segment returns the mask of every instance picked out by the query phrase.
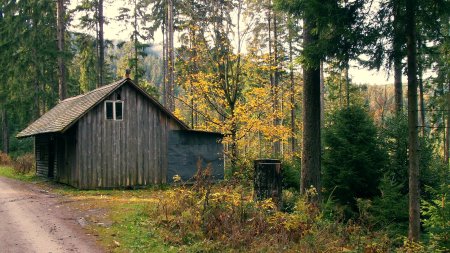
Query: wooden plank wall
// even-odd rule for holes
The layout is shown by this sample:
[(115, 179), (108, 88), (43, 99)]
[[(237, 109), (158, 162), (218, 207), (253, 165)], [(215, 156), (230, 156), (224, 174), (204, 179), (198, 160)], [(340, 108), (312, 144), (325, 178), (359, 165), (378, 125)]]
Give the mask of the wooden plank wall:
[[(168, 130), (173, 129), (180, 129), (177, 123), (162, 112), (134, 88), (126, 84), (120, 89), (121, 98), (124, 102), (123, 121), (105, 120), (104, 101), (99, 104), (79, 120), (78, 124), (76, 152), (77, 168), (77, 174), (72, 174), (72, 185), (86, 189), (123, 187), (165, 183), (168, 163), (167, 156)], [(116, 100), (115, 92), (106, 100)]]
[(49, 136), (47, 135), (38, 135), (36, 136), (35, 137), (35, 149), (36, 169), (36, 173), (38, 176), (47, 177), (48, 175), (48, 152)]
[(78, 185), (78, 181), (76, 181), (76, 177), (73, 176), (76, 165), (76, 136), (77, 124), (76, 124), (63, 134), (59, 134), (55, 135), (56, 151), (55, 158), (56, 156), (55, 173), (55, 179), (60, 182), (67, 184)]

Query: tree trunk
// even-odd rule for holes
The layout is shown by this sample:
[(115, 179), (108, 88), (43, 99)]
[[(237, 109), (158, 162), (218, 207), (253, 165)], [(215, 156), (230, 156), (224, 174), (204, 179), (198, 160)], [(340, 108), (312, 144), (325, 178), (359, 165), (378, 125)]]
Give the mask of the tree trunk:
[(421, 128), (420, 126), (422, 136), (424, 137), (426, 133), (426, 117), (425, 119), (426, 114), (425, 110), (424, 93), (423, 81), (422, 76), (422, 71), (420, 67), (419, 70), (419, 79), (418, 83), (419, 87), (419, 94), (420, 108), (420, 112)]
[(344, 70), (346, 86), (346, 104), (347, 110), (350, 106), (350, 91), (349, 74), (349, 64), (347, 59), (345, 68)]
[[(41, 115), (40, 106), (40, 95), (39, 82), (36, 80), (34, 80), (34, 109), (33, 107), (34, 113), (34, 119), (38, 119)], [(35, 77), (36, 79), (38, 78), (36, 77)]]
[(134, 34), (133, 38), (134, 42), (134, 70), (134, 80), (136, 84), (139, 84), (138, 65), (138, 46), (137, 27), (137, 5), (137, 1), (135, 0), (134, 3), (135, 7), (134, 8)]
[(295, 111), (296, 111), (295, 90), (294, 70), (293, 63), (293, 54), (292, 39), (292, 35), (290, 30), (289, 33), (289, 60), (290, 64), (289, 68), (290, 76), (290, 96), (291, 108), (290, 112), (291, 116), (291, 151), (294, 155), (297, 150), (296, 130), (297, 131), (295, 124), (296, 119), (296, 115)]
[(64, 100), (67, 96), (67, 88), (65, 78), (66, 69), (64, 57), (65, 45), (65, 11), (64, 0), (57, 0), (57, 31), (58, 49), (59, 53), (58, 58), (58, 83), (59, 99)]
[(324, 70), (323, 61), (320, 61), (320, 117), (321, 115), (320, 119), (321, 123), (320, 123), (322, 130), (324, 126), (324, 96), (325, 92), (324, 79)]
[(401, 60), (400, 58), (400, 63), (395, 63), (395, 58), (394, 60), (394, 78), (395, 106), (395, 110), (397, 114), (397, 115), (401, 113), (403, 109), (403, 98), (402, 79), (402, 73)]
[(408, 126), (409, 170), (409, 231), (408, 236), (409, 240), (417, 242), (420, 236), (420, 202), (419, 179), (419, 153), (418, 132), (417, 127), (418, 121), (417, 82), (417, 58), (416, 35), (416, 22), (415, 18), (416, 0), (406, 1), (406, 27), (407, 49), (408, 63), (407, 61), (408, 71)]
[(2, 150), (3, 153), (8, 154), (9, 152), (9, 130), (7, 116), (7, 112), (6, 108), (3, 108), (2, 113), (2, 120), (1, 124), (2, 130), (2, 137), (3, 141)]
[[(274, 52), (273, 65), (275, 68), (273, 85), (274, 93), (273, 91), (274, 99), (274, 107), (275, 115), (274, 122), (275, 128), (279, 128), (281, 124), (281, 120), (278, 116), (280, 112), (279, 89), (279, 81), (278, 58), (278, 41), (277, 20), (277, 16), (275, 12), (273, 12), (273, 27), (274, 39), (273, 44)], [(275, 141), (273, 145), (273, 153), (276, 158), (280, 157), (281, 153), (281, 146), (280, 137), (277, 133)]]
[(167, 99), (168, 103), (167, 106), (169, 110), (173, 112), (175, 110), (174, 97), (174, 63), (175, 59), (174, 50), (174, 23), (173, 10), (174, 12), (173, 0), (168, 0), (168, 32), (167, 30), (168, 36), (168, 71), (167, 94)]
[(231, 164), (231, 168), (233, 172), (237, 169), (238, 160), (238, 156), (237, 131), (238, 130), (237, 127), (234, 116), (232, 116), (232, 123), (230, 131), (231, 133), (231, 158), (230, 156)]
[(163, 95), (162, 97), (163, 101), (163, 105), (167, 107), (168, 103), (167, 98), (167, 17), (167, 13), (165, 10), (165, 15), (162, 26), (163, 46), (162, 54), (163, 66), (163, 83), (161, 89)]
[(401, 22), (399, 21), (400, 17), (400, 11), (399, 4), (395, 4), (394, 9), (394, 22), (393, 27), (394, 25), (393, 52), (394, 73), (395, 107), (395, 111), (398, 116), (402, 112), (403, 108), (403, 100), (402, 77), (402, 45)]
[[(320, 182), (321, 151), (320, 116), (320, 59), (308, 59), (310, 64), (303, 66), (304, 87), (303, 88), (303, 120), (302, 153), (301, 188), (301, 193), (305, 194), (310, 187), (315, 187), (319, 194), (321, 189)], [(308, 48), (317, 41), (318, 37), (314, 32), (315, 24), (310, 20), (307, 14), (304, 20), (303, 43), (303, 47), (304, 49)], [(319, 199), (314, 199), (311, 201), (315, 201)]]
[(447, 102), (447, 117), (446, 128), (445, 130), (444, 128), (444, 133), (446, 129), (446, 131), (445, 142), (446, 142), (444, 154), (446, 164), (449, 166), (450, 166), (450, 160), (449, 156), (450, 148), (450, 83), (449, 81), (448, 85)]
[(98, 65), (98, 69), (99, 73), (98, 74), (99, 78), (99, 82), (97, 86), (98, 87), (103, 86), (104, 82), (104, 49), (105, 51), (104, 44), (104, 26), (103, 5), (103, 0), (98, 0), (98, 23), (99, 27), (98, 36), (98, 50), (99, 54)]

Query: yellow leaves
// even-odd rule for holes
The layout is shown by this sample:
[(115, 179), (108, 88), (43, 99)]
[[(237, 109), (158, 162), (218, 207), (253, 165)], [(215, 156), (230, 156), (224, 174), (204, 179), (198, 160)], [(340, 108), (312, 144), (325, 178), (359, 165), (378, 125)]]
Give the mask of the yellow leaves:
[(187, 119), (185, 118), (183, 113), (182, 113), (181, 109), (177, 107), (173, 113), (176, 117), (184, 122), (187, 122)]
[(173, 178), (173, 182), (176, 183), (181, 181), (181, 175), (180, 177), (177, 173), (177, 175), (174, 175)]

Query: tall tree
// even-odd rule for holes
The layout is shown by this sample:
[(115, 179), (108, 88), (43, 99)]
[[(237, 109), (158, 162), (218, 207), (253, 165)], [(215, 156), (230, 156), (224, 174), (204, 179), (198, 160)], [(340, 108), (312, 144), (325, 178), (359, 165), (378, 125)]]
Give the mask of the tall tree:
[[(143, 66), (139, 66), (140, 58), (143, 58), (145, 55), (145, 42), (153, 39), (153, 33), (148, 26), (148, 22), (150, 21), (150, 15), (146, 13), (149, 5), (148, 1), (136, 0), (129, 0), (128, 5), (132, 7), (131, 9), (127, 7), (121, 7), (119, 10), (119, 15), (117, 19), (127, 24), (131, 25), (132, 31), (130, 35), (130, 40), (133, 44), (133, 57), (129, 57), (129, 65), (125, 68), (132, 68), (133, 72), (133, 78), (135, 83), (139, 84), (139, 80), (144, 74)], [(121, 48), (124, 43), (119, 43), (119, 48)], [(140, 42), (144, 40), (144, 43)]]
[(66, 66), (64, 57), (65, 51), (65, 26), (66, 28), (65, 19), (65, 5), (64, 0), (57, 0), (57, 33), (58, 49), (59, 53), (58, 58), (58, 68), (59, 100), (63, 100), (67, 97), (66, 74)]
[[(0, 99), (1, 127), (2, 147), (2, 151), (7, 154), (9, 151), (9, 130), (7, 116), (6, 99), (7, 101), (7, 90), (6, 92), (7, 84), (0, 86)], [(7, 65), (5, 61), (7, 54), (4, 54), (8, 51), (2, 48), (0, 55), (0, 64), (3, 66)], [(0, 30), (3, 30), (4, 26), (3, 15), (3, 10), (2, 12), (3, 5), (0, 5)], [(1, 80), (5, 80), (5, 70), (0, 73)], [(4, 42), (3, 36), (0, 36), (0, 44), (4, 45), (5, 41)]]
[(175, 61), (174, 38), (174, 5), (173, 0), (167, 0), (167, 47), (166, 45), (167, 51), (167, 79), (165, 88), (164, 92), (165, 96), (165, 104), (167, 108), (171, 111), (175, 111), (174, 95), (175, 67)]
[(8, 154), (9, 152), (9, 129), (8, 125), (7, 112), (6, 108), (2, 108), (1, 113), (2, 125), (1, 123), (2, 133), (2, 141), (3, 139), (2, 151), (3, 153)]
[(95, 31), (96, 41), (96, 52), (97, 64), (96, 69), (97, 79), (96, 86), (99, 87), (103, 85), (105, 81), (105, 50), (104, 29), (105, 17), (103, 12), (104, 4), (103, 0), (82, 0), (79, 4), (75, 9), (75, 11), (82, 12), (83, 14), (80, 18), (80, 27), (89, 31)]
[(407, 49), (407, 62), (408, 84), (408, 130), (409, 166), (409, 227), (408, 238), (412, 241), (418, 241), (420, 234), (420, 202), (419, 179), (419, 153), (418, 132), (417, 128), (418, 124), (417, 79), (417, 50), (416, 27), (416, 0), (406, 1), (406, 27)]
[[(307, 56), (308, 62), (303, 65), (303, 114), (302, 118), (303, 122), (302, 149), (302, 164), (300, 189), (303, 194), (313, 185), (319, 193), (321, 189), (320, 183), (321, 149), (320, 139), (321, 141), (320, 114), (320, 59), (314, 56), (310, 57)], [(303, 31), (303, 47), (305, 52), (312, 51), (314, 46), (318, 39), (317, 33), (313, 31), (317, 28), (312, 16), (316, 13), (309, 13), (306, 9), (303, 20), (304, 24)]]
[(402, 112), (403, 108), (403, 92), (402, 79), (403, 71), (402, 60), (404, 55), (403, 51), (404, 39), (404, 30), (402, 24), (403, 24), (402, 20), (404, 11), (403, 10), (403, 4), (401, 4), (400, 0), (391, 0), (393, 8), (393, 20), (392, 24), (393, 28), (392, 51), (392, 55), (394, 68), (394, 77), (395, 99), (395, 110), (398, 116)]
[(302, 194), (306, 193), (310, 187), (316, 188), (318, 194), (321, 190), (320, 181), (321, 154), (320, 103), (320, 63), (321, 57), (317, 50), (317, 44), (319, 41), (317, 18), (317, 13), (315, 7), (316, 1), (310, 1), (299, 2), (283, 1), (278, 1), (279, 7), (292, 13), (297, 15), (301, 14), (303, 19), (303, 78), (303, 100), (302, 117), (303, 123), (302, 146), (302, 166), (300, 184), (300, 189)]
[(97, 11), (98, 11), (97, 15), (98, 29), (98, 60), (98, 86), (102, 86), (104, 83), (104, 77), (105, 55), (105, 50), (104, 29), (104, 25), (105, 21), (103, 13), (103, 0), (98, 0)]

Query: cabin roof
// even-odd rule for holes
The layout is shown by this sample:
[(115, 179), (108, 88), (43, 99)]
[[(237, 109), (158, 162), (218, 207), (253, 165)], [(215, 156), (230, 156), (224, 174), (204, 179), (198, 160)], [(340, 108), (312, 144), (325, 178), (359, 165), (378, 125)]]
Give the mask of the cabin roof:
[(162, 111), (170, 118), (174, 119), (184, 130), (189, 130), (188, 126), (180, 120), (154, 98), (134, 83), (129, 78), (125, 78), (118, 81), (91, 91), (85, 94), (69, 98), (59, 102), (58, 104), (35, 121), (15, 136), (19, 138), (33, 136), (38, 134), (64, 132), (75, 123), (91, 109), (108, 97), (111, 94), (120, 87), (127, 83), (136, 88), (138, 92), (142, 93), (153, 104)]

